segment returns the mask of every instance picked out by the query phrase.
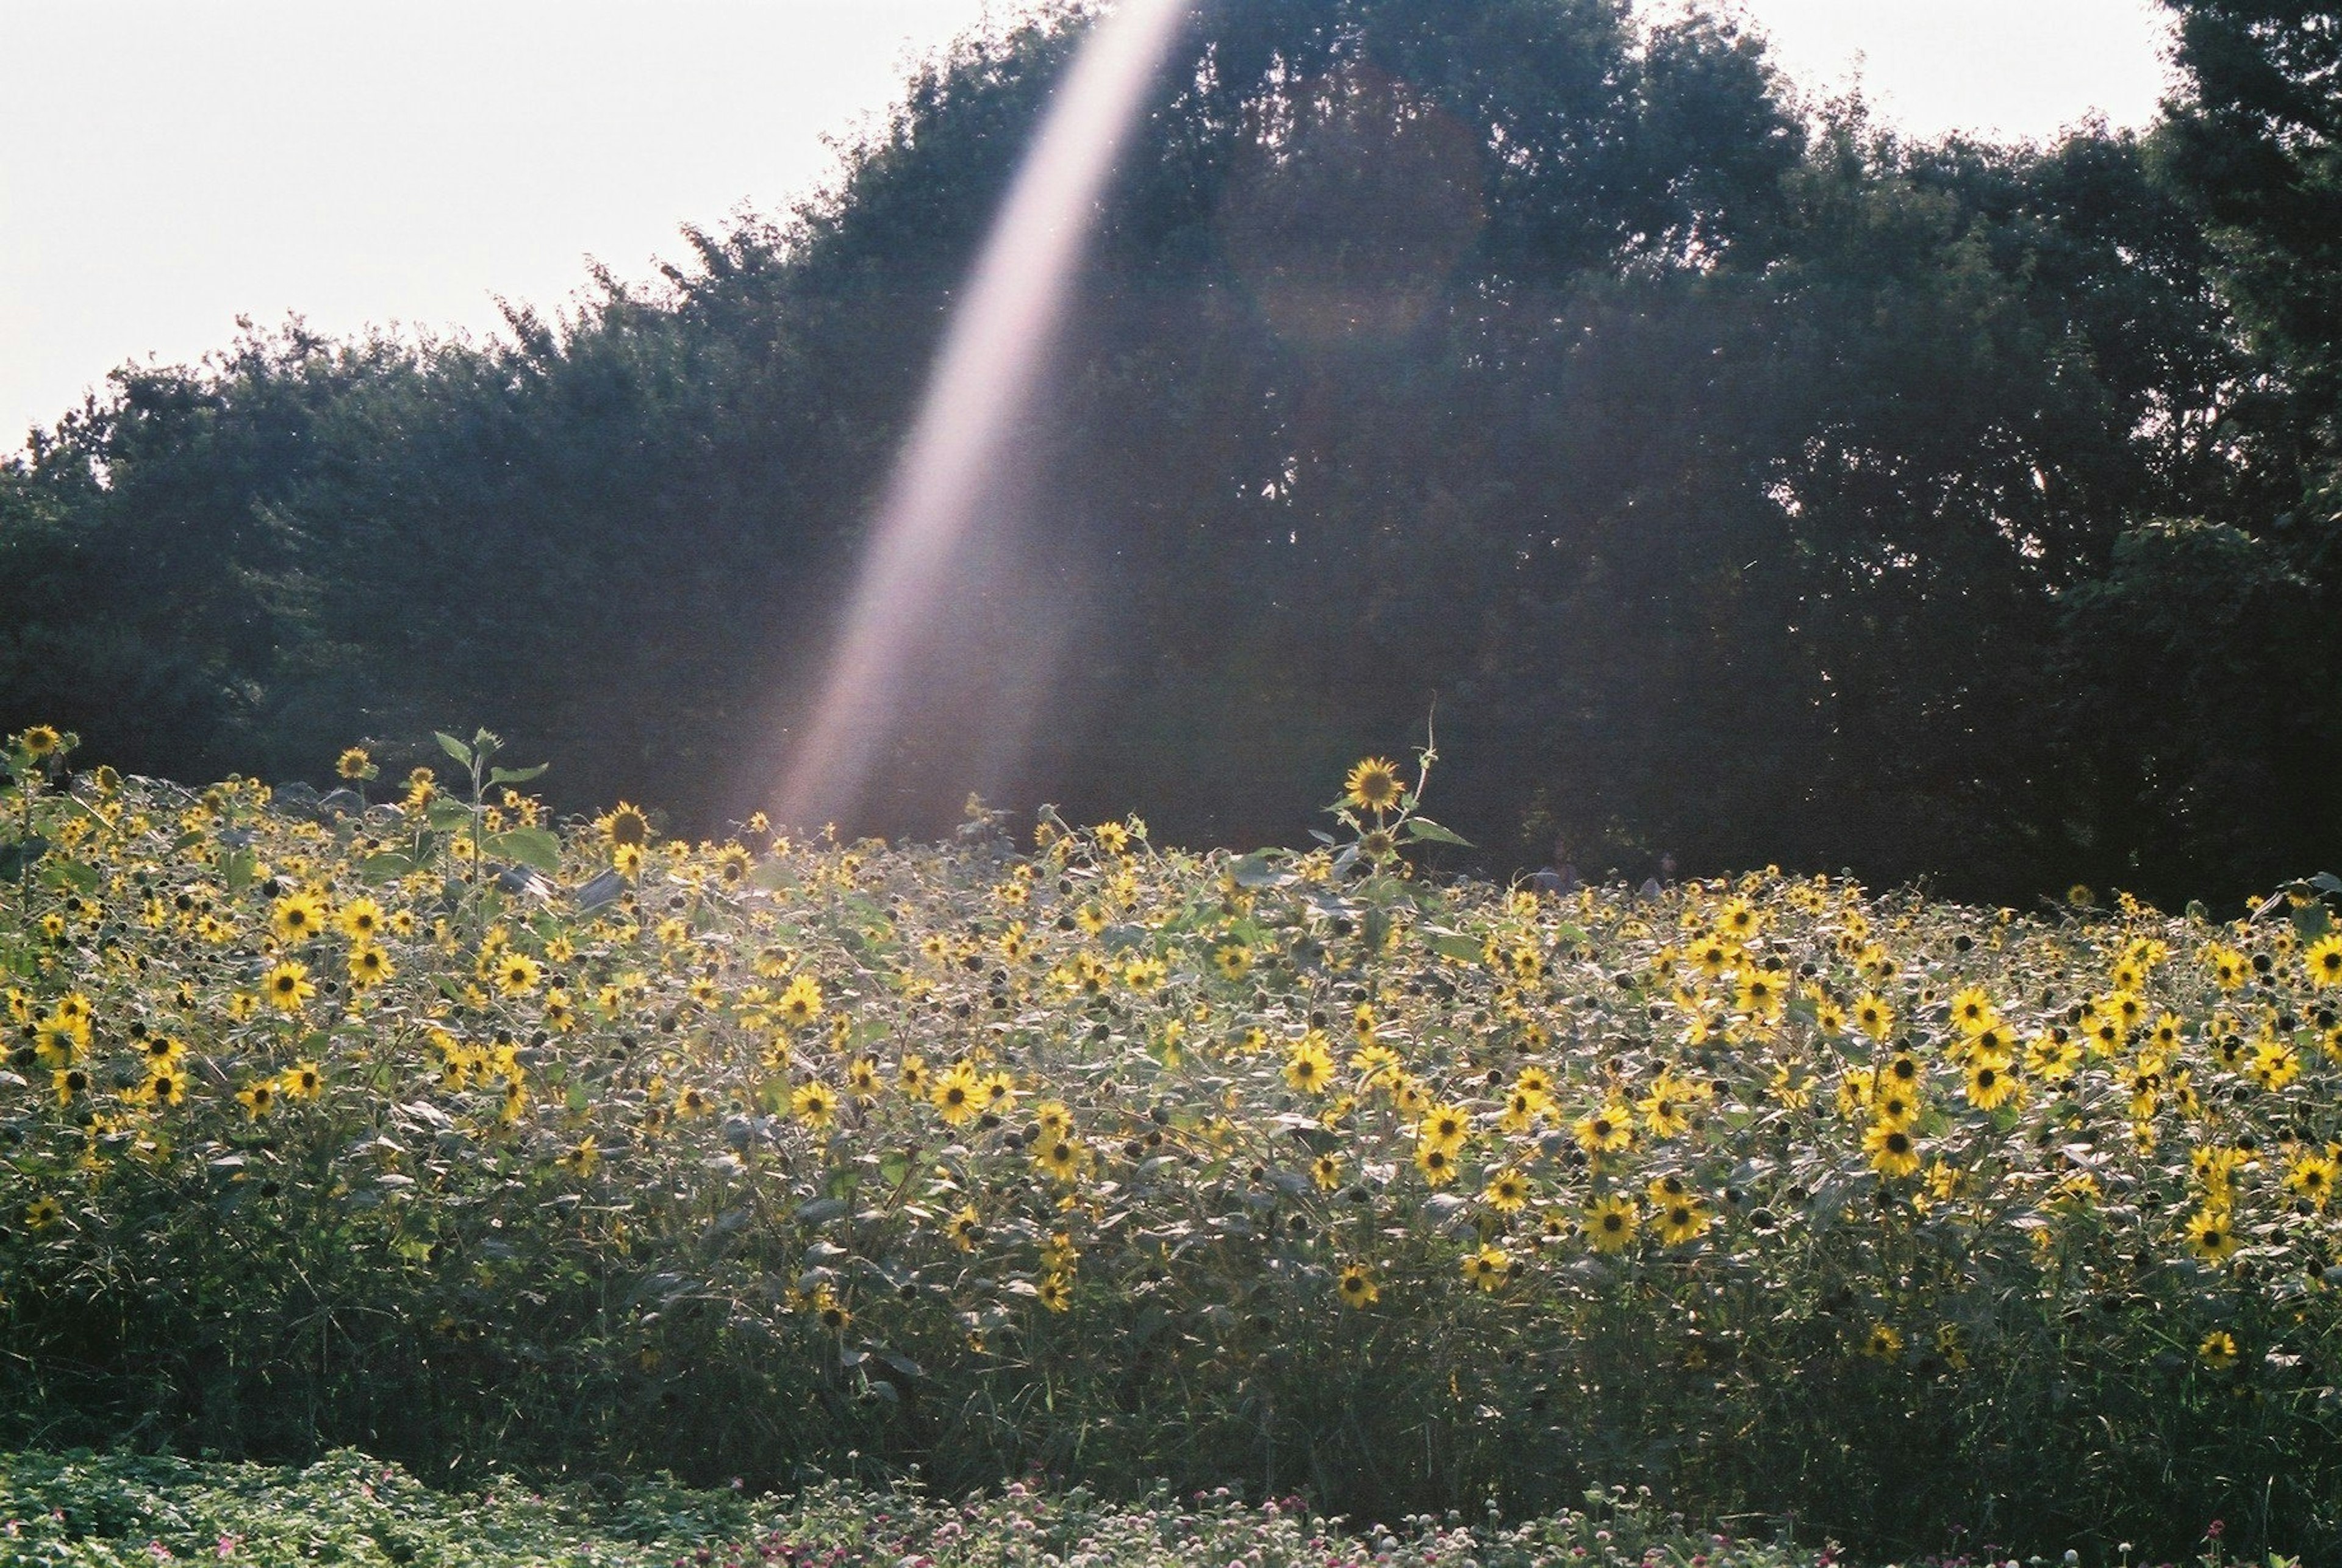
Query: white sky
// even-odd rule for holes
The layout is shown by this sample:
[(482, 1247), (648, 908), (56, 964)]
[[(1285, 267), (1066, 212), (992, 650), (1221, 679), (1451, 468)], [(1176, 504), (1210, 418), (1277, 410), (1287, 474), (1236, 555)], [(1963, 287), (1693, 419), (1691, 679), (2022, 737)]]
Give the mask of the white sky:
[[(778, 210), (830, 168), (825, 140), (886, 105), (913, 62), (1005, 3), (994, 0), (0, 0), (0, 453), (55, 419), (125, 360), (192, 361), (231, 340), (239, 313), (272, 325), (295, 311), (328, 334), (387, 323), (485, 334), (498, 325), (495, 297), (555, 307), (584, 283), (589, 255), (631, 279), (686, 253), (677, 225), (716, 225), (741, 203)], [(2010, 135), (2045, 135), (2097, 110), (2117, 125), (2145, 124), (2163, 86), (2165, 22), (2153, 0), (1742, 0), (1794, 77), (1822, 92), (1858, 76), (1882, 117), (1925, 135), (1956, 126)]]

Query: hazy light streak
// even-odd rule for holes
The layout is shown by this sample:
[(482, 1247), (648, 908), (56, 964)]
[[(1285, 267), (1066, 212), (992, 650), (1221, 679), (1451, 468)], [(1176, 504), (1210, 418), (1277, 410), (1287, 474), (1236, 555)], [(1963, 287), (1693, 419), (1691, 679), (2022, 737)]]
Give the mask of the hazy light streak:
[(1065, 298), (1093, 225), (1097, 205), (1152, 80), (1180, 29), (1189, 0), (1126, 0), (1086, 41), (983, 246), (964, 304), (955, 312), (916, 419), (886, 489), (846, 625), (812, 719), (792, 750), (778, 799), (781, 821), (807, 826), (850, 809), (866, 783), (896, 707), (907, 655), (927, 614), (951, 587), (947, 569), (969, 535), (1005, 435), (1029, 404)]

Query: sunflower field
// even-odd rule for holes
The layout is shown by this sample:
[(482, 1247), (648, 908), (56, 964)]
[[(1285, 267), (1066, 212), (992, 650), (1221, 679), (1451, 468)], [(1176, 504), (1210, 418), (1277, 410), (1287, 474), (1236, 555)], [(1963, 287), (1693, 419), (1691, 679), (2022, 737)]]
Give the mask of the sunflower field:
[(977, 803), (950, 844), (843, 843), (748, 822), (724, 843), (667, 842), (637, 807), (554, 824), (485, 731), (393, 785), (354, 748), (332, 793), (230, 780), (202, 789), (67, 767), (74, 738), (35, 726), (0, 753), (0, 1447), (99, 1443), (283, 1460), (354, 1444), (430, 1475), (676, 1473), (696, 1482), (922, 1474), (946, 1487), (1025, 1474), (1126, 1492), (1226, 1484), (1376, 1519), (1416, 1509), (1549, 1509), (1623, 1482), (1708, 1519), (1785, 1522), (1879, 1552), (1963, 1541), (2112, 1559), (2120, 1542), (2176, 1555), (2214, 1533), (2236, 1549), (2342, 1553), (2341, 952), (2317, 880), (2227, 923), (2086, 894), (2034, 915), (1785, 874), (1563, 893), (1434, 879), (1407, 857), (1448, 834), (1418, 813), (1427, 771), (1360, 763), (1311, 849), (1196, 854), (1154, 845), (1140, 821), (1012, 826)]

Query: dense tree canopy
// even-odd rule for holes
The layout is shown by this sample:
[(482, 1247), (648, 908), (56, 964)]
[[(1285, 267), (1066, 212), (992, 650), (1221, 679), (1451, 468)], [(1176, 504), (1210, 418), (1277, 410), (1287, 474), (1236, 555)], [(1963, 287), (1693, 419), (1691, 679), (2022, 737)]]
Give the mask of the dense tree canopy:
[[(864, 830), (938, 832), (968, 791), (1093, 815), (1138, 809), (1166, 839), (1289, 841), (1355, 755), (1400, 750), (1438, 720), (1438, 808), (1495, 871), (1544, 862), (1558, 835), (1587, 872), (1782, 861), (2017, 900), (2082, 879), (2177, 895), (2226, 895), (2335, 859), (2342, 836), (2319, 806), (2342, 751), (2333, 668), (2337, 258), (2337, 12), (2273, 0), (2185, 0), (2181, 98), (2148, 137), (2084, 125), (2046, 147), (1903, 141), (1847, 105), (1800, 104), (1746, 32), (1706, 15), (1643, 28), (1614, 0), (1272, 0), (1204, 9), (1122, 172), (990, 542), (935, 620), (925, 668)], [(126, 371), (0, 471), (0, 726), (48, 719), (129, 769), (315, 775), (342, 744), (484, 721), (547, 757), (570, 804), (648, 797), (698, 832), (761, 804), (807, 702), (881, 484), (968, 260), (1087, 22), (1064, 6), (960, 46), (923, 73), (827, 192), (786, 215), (686, 233), (691, 255), (650, 288), (603, 275), (558, 319), (518, 312), (493, 344), (323, 340), (293, 324), (185, 369)]]

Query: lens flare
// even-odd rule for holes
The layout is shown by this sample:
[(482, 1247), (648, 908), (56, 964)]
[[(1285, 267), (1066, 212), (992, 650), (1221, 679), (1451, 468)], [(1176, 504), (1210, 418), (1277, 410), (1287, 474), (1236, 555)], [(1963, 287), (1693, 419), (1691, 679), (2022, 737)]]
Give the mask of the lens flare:
[(1190, 13), (1189, 0), (1129, 0), (1103, 19), (1080, 51), (979, 255), (965, 305), (954, 315), (914, 426), (886, 485), (842, 634), (808, 724), (791, 754), (778, 796), (780, 820), (805, 824), (849, 813), (864, 791), (902, 694), (907, 650), (950, 585), (955, 562), (970, 544), (1005, 438), (1029, 406), (1109, 178), (1155, 77)]

